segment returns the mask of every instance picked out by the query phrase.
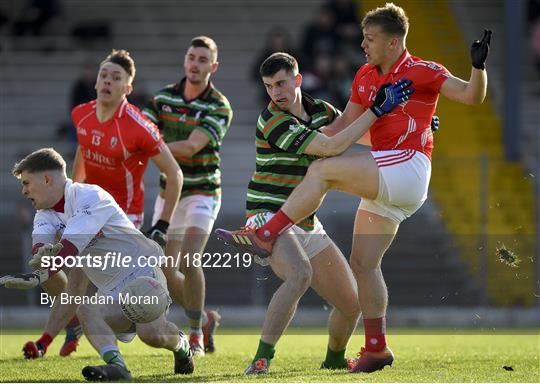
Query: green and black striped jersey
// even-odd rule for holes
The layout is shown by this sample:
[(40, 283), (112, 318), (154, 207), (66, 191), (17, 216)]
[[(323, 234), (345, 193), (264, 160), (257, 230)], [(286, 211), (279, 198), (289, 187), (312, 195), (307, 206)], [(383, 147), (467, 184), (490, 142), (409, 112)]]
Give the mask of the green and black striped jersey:
[[(189, 135), (196, 129), (207, 135), (210, 141), (205, 147), (191, 158), (176, 159), (184, 174), (184, 183), (181, 196), (184, 197), (197, 194), (208, 195), (217, 195), (221, 193), (220, 151), (220, 146), (232, 120), (233, 113), (229, 102), (225, 96), (210, 83), (203, 93), (193, 100), (186, 100), (183, 95), (186, 79), (184, 78), (181, 82), (167, 86), (155, 94), (151, 102), (143, 111), (144, 115), (157, 125), (166, 142), (170, 142), (188, 139)], [(163, 175), (161, 184), (163, 188)]]
[[(341, 112), (325, 101), (313, 98), (303, 92), (302, 101), (305, 110), (311, 120), (307, 122), (287, 112), (280, 110), (275, 103), (270, 102), (260, 115), (257, 123), (256, 138), (256, 170), (248, 186), (246, 210), (247, 217), (264, 211), (277, 212), (295, 187), (302, 181), (310, 164), (319, 157), (305, 154), (304, 150), (316, 135), (318, 129), (331, 123)], [(311, 231), (314, 227), (314, 214), (297, 225), (304, 229)]]

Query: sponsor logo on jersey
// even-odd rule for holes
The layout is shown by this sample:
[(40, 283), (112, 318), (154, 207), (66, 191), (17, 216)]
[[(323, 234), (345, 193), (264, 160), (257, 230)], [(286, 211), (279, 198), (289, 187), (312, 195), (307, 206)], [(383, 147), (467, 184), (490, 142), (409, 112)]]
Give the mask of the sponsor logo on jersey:
[(162, 111), (169, 113), (173, 112), (172, 111), (172, 108), (168, 105), (162, 105)]
[(111, 148), (114, 148), (116, 145), (118, 141), (117, 137), (115, 136), (113, 136), (110, 141), (110, 144)]
[(78, 133), (82, 136), (86, 136), (87, 134), (87, 133), (86, 129), (82, 127), (78, 127), (77, 130)]
[(361, 84), (358, 88), (358, 92), (361, 93), (365, 92), (365, 87), (362, 85)]
[(114, 158), (111, 158), (91, 149), (88, 148), (84, 150), (84, 155), (85, 159), (91, 161), (95, 163), (102, 164), (110, 166), (114, 166), (116, 163)]

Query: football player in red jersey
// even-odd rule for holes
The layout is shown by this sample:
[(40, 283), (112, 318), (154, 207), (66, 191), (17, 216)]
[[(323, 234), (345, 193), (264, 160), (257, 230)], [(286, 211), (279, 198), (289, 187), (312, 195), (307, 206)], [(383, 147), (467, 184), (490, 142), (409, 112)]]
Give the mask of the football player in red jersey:
[[(74, 181), (99, 185), (110, 193), (138, 229), (142, 226), (144, 203), (143, 175), (150, 158), (170, 180), (165, 191), (165, 205), (160, 219), (150, 231), (154, 240), (163, 244), (169, 221), (179, 198), (182, 182), (182, 173), (169, 150), (162, 140), (156, 127), (144, 117), (138, 109), (127, 101), (126, 97), (133, 90), (132, 83), (135, 73), (135, 65), (127, 50), (114, 50), (101, 63), (96, 82), (97, 99), (74, 108), (72, 112), (73, 123), (77, 130), (79, 145), (74, 166), (73, 177)], [(76, 350), (82, 331), (76, 315), (66, 328), (66, 340), (60, 352), (63, 357)], [(63, 271), (53, 276), (41, 285), (48, 294), (55, 296), (64, 291), (67, 285), (67, 279)], [(42, 244), (34, 244), (33, 253), (36, 253)]]
[(426, 199), (431, 172), (431, 154), (433, 147), (433, 137), (430, 124), (440, 94), (459, 102), (470, 105), (479, 104), (486, 98), (487, 76), (485, 65), (489, 50), (491, 31), (485, 30), (483, 38), (474, 42), (471, 48), (472, 69), (469, 81), (465, 81), (454, 76), (440, 64), (423, 60), (408, 54), (406, 40), (409, 24), (405, 11), (391, 2), (369, 12), (362, 21), (364, 39), (361, 45), (366, 54), (367, 63), (359, 69), (353, 82), (350, 99), (342, 116), (320, 131), (330, 137), (347, 127), (373, 105), (379, 88), (403, 78), (411, 79), (415, 90), (410, 99), (383, 117), (372, 107), (370, 112), (379, 117), (369, 129), (370, 137), (364, 137), (362, 143), (372, 144), (372, 151), (338, 156), (313, 162), (306, 176), (271, 220), (256, 230), (227, 231), (217, 230), (217, 236), (233, 245), (264, 257), (270, 254), (273, 243), (280, 234), (318, 209), (328, 190), (340, 190), (362, 198), (355, 220), (353, 246), (350, 261), (358, 286), (359, 299), (364, 321), (365, 343), (350, 372), (373, 372), (393, 363), (393, 354), (385, 343), (387, 292), (381, 269), (381, 260), (394, 238), (400, 223), (419, 209)]

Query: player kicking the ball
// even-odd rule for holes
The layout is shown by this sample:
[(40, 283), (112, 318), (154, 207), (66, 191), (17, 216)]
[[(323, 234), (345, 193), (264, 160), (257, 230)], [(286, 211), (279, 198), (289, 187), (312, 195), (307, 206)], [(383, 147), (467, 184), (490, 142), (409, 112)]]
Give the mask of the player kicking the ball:
[(328, 190), (340, 190), (363, 198), (356, 214), (353, 244), (350, 263), (357, 282), (360, 305), (363, 315), (366, 342), (350, 372), (373, 372), (393, 363), (394, 357), (386, 342), (386, 322), (387, 292), (381, 269), (381, 260), (394, 238), (400, 223), (419, 209), (426, 199), (431, 172), (431, 156), (434, 139), (429, 125), (440, 94), (465, 104), (479, 104), (485, 99), (487, 83), (485, 64), (489, 50), (491, 31), (485, 30), (482, 40), (474, 42), (471, 49), (472, 68), (469, 82), (454, 77), (442, 65), (409, 55), (405, 43), (409, 22), (403, 9), (389, 2), (383, 7), (368, 12), (362, 23), (364, 39), (362, 45), (368, 62), (358, 70), (352, 85), (351, 96), (343, 115), (327, 128), (337, 133), (360, 116), (379, 116), (376, 97), (373, 106), (373, 96), (388, 84), (404, 77), (413, 81), (416, 91), (409, 101), (377, 120), (370, 129), (372, 152), (338, 156), (313, 163), (302, 182), (297, 186), (272, 219), (256, 230), (231, 232), (218, 229), (218, 236), (230, 243), (263, 257), (270, 255), (279, 242), (275, 240), (292, 226), (312, 214), (319, 206)]
[[(262, 227), (280, 209), (281, 205), (307, 172), (309, 165), (319, 157), (332, 156), (345, 150), (349, 145), (349, 140), (356, 141), (378, 117), (368, 111), (348, 129), (330, 138), (317, 131), (338, 117), (340, 112), (328, 103), (311, 97), (301, 91), (302, 78), (295, 58), (285, 53), (277, 52), (268, 57), (260, 67), (260, 74), (271, 101), (259, 117), (256, 133), (257, 153), (257, 166), (248, 188), (247, 199), (248, 228)], [(352, 272), (341, 252), (327, 235), (316, 216), (312, 215), (290, 228), (286, 235), (278, 240), (269, 257), (257, 261), (264, 265), (270, 265), (272, 269), (283, 281), (273, 296), (267, 310), (257, 351), (252, 362), (246, 370), (245, 374), (263, 374), (267, 372), (275, 351), (275, 346), (294, 315), (299, 300), (310, 286), (333, 307), (329, 320), (329, 339), (326, 357), (321, 368), (332, 369), (346, 369), (345, 351), (348, 341), (356, 326), (360, 312), (357, 289)], [(401, 80), (380, 91), (373, 108), (379, 116), (390, 111), (406, 99), (413, 89), (405, 89), (411, 82)], [(243, 239), (242, 233), (226, 239), (230, 242)]]
[[(168, 286), (160, 268), (149, 267), (146, 256), (158, 256), (163, 254), (161, 247), (138, 231), (110, 194), (98, 186), (73, 182), (66, 177), (65, 162), (57, 152), (48, 147), (32, 153), (15, 165), (12, 173), (21, 180), (23, 196), (31, 200), (37, 211), (34, 220), (34, 236), (40, 240), (41, 245), (30, 264), (38, 268), (45, 261), (44, 256), (54, 256), (59, 260), (65, 260), (72, 256), (90, 255), (90, 261), (69, 270), (66, 297), (85, 297), (89, 281), (97, 288), (96, 297), (113, 302), (112, 304), (96, 303), (75, 303), (61, 304), (59, 299), (55, 301), (43, 335), (35, 342), (28, 342), (23, 349), (27, 358), (35, 358), (43, 356), (56, 335), (76, 312), (88, 339), (107, 364), (96, 366), (86, 366), (82, 371), (85, 378), (91, 381), (131, 380), (131, 375), (117, 346), (117, 339), (128, 343), (137, 334), (144, 343), (156, 348), (164, 348), (173, 352), (175, 363), (174, 372), (181, 374), (193, 373), (194, 367), (188, 340), (175, 325), (167, 320), (164, 313), (155, 320), (148, 323), (133, 323), (124, 314), (118, 300), (122, 288), (138, 277), (148, 276), (157, 280), (164, 287)], [(9, 288), (27, 289), (37, 287), (59, 270), (47, 269), (38, 269), (34, 273), (4, 276), (0, 282)], [(114, 252), (123, 260), (131, 255), (131, 260), (107, 265), (95, 264), (91, 261), (102, 257), (109, 252)], [(56, 236), (60, 236), (60, 241), (54, 245)]]

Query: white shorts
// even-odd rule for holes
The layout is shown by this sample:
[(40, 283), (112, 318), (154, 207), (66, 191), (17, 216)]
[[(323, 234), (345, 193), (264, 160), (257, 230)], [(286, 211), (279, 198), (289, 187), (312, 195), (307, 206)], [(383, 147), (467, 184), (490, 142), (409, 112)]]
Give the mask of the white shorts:
[[(162, 271), (159, 267), (139, 268), (123, 279), (114, 287), (105, 291), (98, 290), (96, 294), (99, 296), (111, 296), (115, 302), (117, 302), (119, 294), (124, 286), (137, 277), (145, 276), (149, 276), (155, 279), (168, 291), (166, 278)], [(134, 322), (127, 331), (116, 333), (116, 337), (120, 342), (129, 343), (136, 337), (136, 327)]]
[[(173, 214), (168, 230), (168, 234), (183, 235), (188, 227), (196, 227), (202, 229), (205, 233), (210, 234), (220, 208), (221, 202), (221, 196), (190, 195), (184, 198), (181, 198)], [(165, 200), (158, 195), (155, 202), (152, 224), (155, 224), (160, 218), (164, 205)]]
[[(317, 255), (323, 250), (332, 244), (332, 241), (325, 231), (322, 224), (316, 219), (314, 229), (310, 231), (307, 231), (295, 225), (290, 228), (286, 233), (295, 235), (300, 243), (308, 258), (311, 259)], [(271, 212), (261, 212), (252, 216), (247, 219), (246, 226), (250, 226), (255, 228), (259, 228), (272, 218), (275, 214)], [(254, 259), (257, 263), (263, 266), (268, 266), (270, 262), (255, 255)]]
[(358, 209), (368, 211), (391, 219), (399, 224), (418, 210), (426, 200), (431, 173), (431, 163), (427, 156), (416, 150), (391, 150), (389, 151), (372, 151), (371, 153), (379, 168), (379, 191), (375, 200), (362, 199)]
[(140, 230), (143, 224), (144, 218), (144, 213), (140, 213), (142, 214), (127, 214), (128, 219), (133, 223), (136, 229)]

